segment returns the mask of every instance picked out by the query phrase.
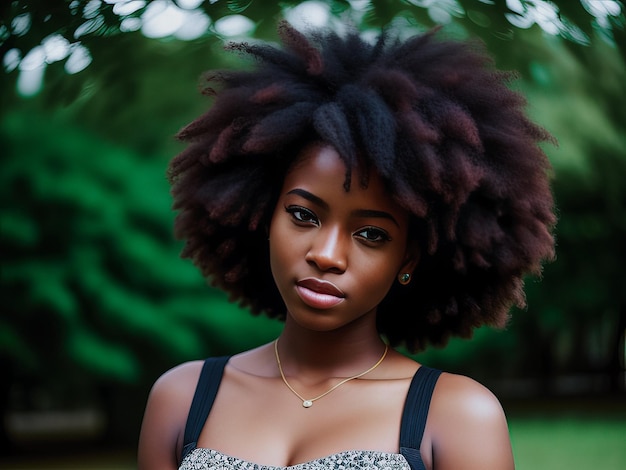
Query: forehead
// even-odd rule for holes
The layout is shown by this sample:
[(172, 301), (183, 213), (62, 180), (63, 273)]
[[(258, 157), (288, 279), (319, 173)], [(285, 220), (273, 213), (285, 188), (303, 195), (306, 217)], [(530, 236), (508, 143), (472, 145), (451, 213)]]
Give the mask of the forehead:
[(346, 173), (347, 169), (346, 165), (337, 152), (332, 146), (320, 143), (306, 147), (301, 153), (287, 174), (284, 183), (284, 194), (298, 186), (322, 197), (325, 193), (332, 203), (340, 198), (352, 201), (358, 204), (383, 208), (398, 214), (405, 211), (394, 200), (384, 181), (376, 171), (369, 171), (368, 186), (364, 188), (359, 182), (363, 169), (358, 167), (353, 168), (352, 181), (349, 190), (345, 190)]
[[(347, 172), (347, 168), (346, 164), (337, 151), (331, 145), (320, 142), (314, 142), (303, 148), (294, 161), (287, 173), (287, 180), (299, 179), (313, 183), (319, 182), (320, 175), (325, 175), (326, 178), (332, 178), (332, 180), (341, 179), (342, 187), (346, 181)], [(358, 181), (362, 174), (362, 169), (357, 165), (351, 169), (351, 179)], [(379, 177), (375, 172), (370, 172), (370, 176)], [(352, 185), (345, 192), (350, 192)]]
[(324, 171), (331, 173), (336, 173), (340, 175), (345, 175), (347, 167), (337, 152), (332, 146), (321, 143), (312, 143), (305, 147), (296, 158), (287, 174), (290, 175), (294, 173), (299, 174), (306, 173), (311, 170)]

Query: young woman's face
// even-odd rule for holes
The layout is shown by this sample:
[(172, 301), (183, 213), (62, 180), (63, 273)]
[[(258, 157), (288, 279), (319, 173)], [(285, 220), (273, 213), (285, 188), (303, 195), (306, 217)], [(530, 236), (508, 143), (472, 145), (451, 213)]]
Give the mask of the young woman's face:
[(343, 187), (346, 169), (335, 150), (330, 146), (316, 145), (306, 149), (297, 163), (287, 174), (272, 219), (270, 230), (270, 255), (272, 272), (278, 288), (285, 302), (288, 314), (301, 326), (320, 331), (337, 329), (365, 316), (374, 318), (377, 306), (385, 296), (400, 272), (411, 272), (417, 260), (417, 254), (408, 249), (408, 213), (391, 199), (378, 175), (372, 172), (367, 189), (358, 184), (358, 173), (353, 175), (353, 183), (348, 193)]

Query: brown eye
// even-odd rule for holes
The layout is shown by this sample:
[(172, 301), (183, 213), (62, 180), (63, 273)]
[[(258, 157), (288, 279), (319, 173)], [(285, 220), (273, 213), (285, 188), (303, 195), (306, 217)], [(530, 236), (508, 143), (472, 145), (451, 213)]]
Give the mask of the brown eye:
[(374, 227), (366, 227), (356, 232), (355, 236), (362, 239), (367, 242), (374, 243), (380, 243), (391, 240), (387, 232), (381, 229)]
[(315, 225), (319, 225), (319, 221), (314, 213), (308, 209), (300, 206), (289, 206), (284, 209), (292, 216), (292, 217), (296, 222), (303, 223), (310, 223)]

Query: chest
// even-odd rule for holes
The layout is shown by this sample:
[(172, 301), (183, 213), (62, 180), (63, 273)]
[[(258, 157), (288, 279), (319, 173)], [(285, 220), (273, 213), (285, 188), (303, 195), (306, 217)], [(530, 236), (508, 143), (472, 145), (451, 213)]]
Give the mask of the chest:
[[(400, 426), (404, 403), (410, 380), (353, 380), (314, 402), (310, 408), (303, 408), (301, 400), (290, 391), (279, 378), (267, 378), (226, 372), (211, 411), (198, 440), (198, 447), (214, 449), (243, 460), (281, 467), (315, 460), (322, 457), (347, 451), (362, 450), (390, 453), (399, 453)], [(301, 395), (306, 398), (316, 395), (303, 389)]]

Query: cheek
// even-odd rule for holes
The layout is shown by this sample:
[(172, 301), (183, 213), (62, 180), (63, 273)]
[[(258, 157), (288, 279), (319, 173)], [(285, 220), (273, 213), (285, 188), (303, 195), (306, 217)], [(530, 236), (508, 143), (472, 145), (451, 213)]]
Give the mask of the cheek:
[(285, 265), (286, 265), (285, 261), (282, 257), (281, 253), (277, 251), (276, 244), (273, 240), (270, 233), (269, 253), (270, 255), (270, 268), (273, 280), (281, 295), (284, 294), (282, 288), (284, 281), (283, 279), (286, 273)]
[(271, 218), (268, 233), (268, 238), (270, 249), (270, 255), (275, 251), (276, 245), (277, 240), (281, 237), (281, 232), (282, 232), (279, 228), (280, 223), (280, 219), (279, 215), (278, 208), (276, 208)]
[(384, 298), (393, 285), (406, 259), (406, 242), (401, 239), (401, 243), (384, 252), (370, 254), (361, 258), (362, 262), (356, 269), (360, 274), (360, 281), (363, 287), (377, 293), (378, 297)]
[(383, 255), (372, 255), (361, 257), (361, 262), (352, 266), (362, 290), (374, 294), (382, 299), (391, 287), (397, 275), (396, 262), (395, 256)]

